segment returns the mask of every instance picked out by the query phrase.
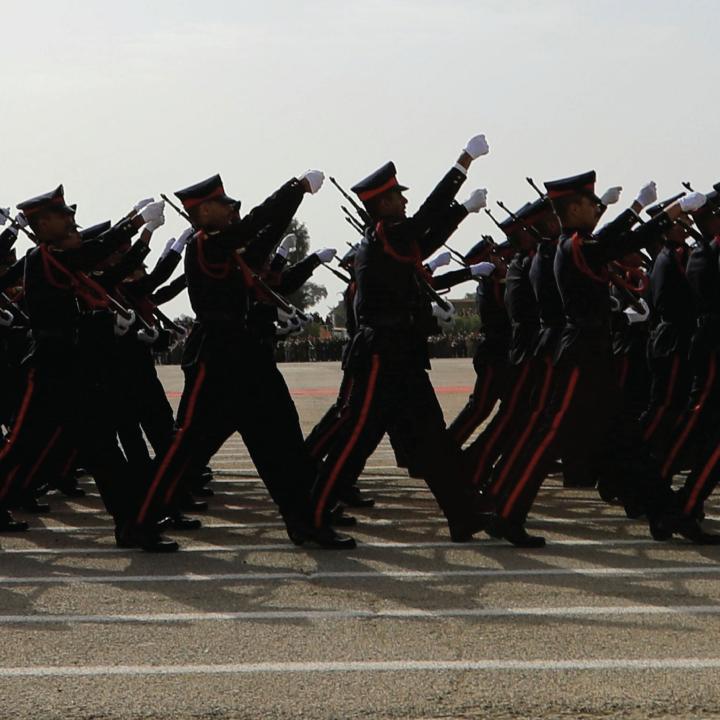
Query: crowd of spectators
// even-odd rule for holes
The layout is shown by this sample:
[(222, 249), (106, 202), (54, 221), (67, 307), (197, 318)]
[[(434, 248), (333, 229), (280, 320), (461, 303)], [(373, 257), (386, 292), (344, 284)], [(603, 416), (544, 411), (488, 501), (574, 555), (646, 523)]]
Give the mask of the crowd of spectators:
[[(278, 363), (289, 362), (313, 362), (340, 361), (346, 339), (340, 336), (321, 339), (310, 335), (299, 335), (278, 341), (275, 346), (275, 358)], [(478, 330), (468, 330), (434, 336), (429, 339), (430, 358), (471, 358), (474, 354), (479, 334)], [(159, 364), (180, 364), (183, 348), (181, 342), (170, 351), (158, 357)]]

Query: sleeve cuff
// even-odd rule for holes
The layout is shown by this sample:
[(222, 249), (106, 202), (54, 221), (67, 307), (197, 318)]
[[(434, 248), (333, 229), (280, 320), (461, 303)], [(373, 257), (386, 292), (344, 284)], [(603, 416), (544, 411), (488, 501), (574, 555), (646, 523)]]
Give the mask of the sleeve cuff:
[(459, 163), (455, 163), (452, 168), (455, 169), (462, 173), (466, 178), (467, 176), (467, 169)]

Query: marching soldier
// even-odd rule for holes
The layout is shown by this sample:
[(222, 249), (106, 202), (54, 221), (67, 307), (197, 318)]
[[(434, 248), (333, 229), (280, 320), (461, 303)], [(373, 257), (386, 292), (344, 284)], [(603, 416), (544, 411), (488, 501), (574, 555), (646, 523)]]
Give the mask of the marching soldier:
[(486, 205), (486, 190), (475, 190), (463, 205), (453, 200), (473, 159), (489, 152), (484, 136), (472, 138), (456, 163), (413, 216), (406, 217), (405, 187), (398, 182), (394, 164), (389, 162), (352, 188), (364, 205), (370, 222), (355, 261), (357, 292), (355, 300), (357, 328), (348, 357), (353, 380), (348, 403), (349, 419), (339, 430), (332, 448), (321, 466), (314, 492), (314, 523), (321, 528), (343, 488), (339, 484), (347, 482), (346, 467), (362, 466), (373, 448), (378, 434), (387, 430), (396, 436), (413, 465), (417, 466), (447, 518), (452, 541), (465, 542), (489, 520), (479, 496), (461, 475), (459, 450), (447, 433), (440, 408), (427, 374), (428, 362), (427, 337), (438, 331), (434, 317), (448, 320), (448, 312), (438, 305), (431, 306), (428, 286), (422, 274), (422, 262), (442, 244), (446, 229)]
[[(630, 231), (637, 220), (636, 210), (628, 210), (596, 233), (592, 233), (602, 213), (602, 203), (594, 192), (595, 172), (547, 183), (546, 188), (560, 221), (563, 230), (555, 256), (555, 273), (563, 303), (566, 321), (555, 360), (556, 370), (548, 405), (532, 434), (511, 466), (498, 510), (495, 532), (514, 544), (526, 547), (543, 547), (545, 538), (529, 536), (524, 528), (525, 519), (552, 461), (570, 449), (577, 452), (580, 447), (587, 457), (594, 457), (607, 436), (610, 421), (618, 416), (618, 392), (610, 348), (610, 304), (607, 267), (608, 263), (644, 246), (653, 235), (667, 229), (682, 213), (700, 208), (706, 199), (701, 194), (692, 194), (670, 205), (639, 229)], [(673, 503), (671, 493), (648, 468), (645, 474), (637, 471), (638, 463), (631, 460), (635, 454), (647, 454), (646, 448), (633, 444), (635, 434), (617, 432), (616, 443), (607, 457), (623, 481), (623, 503), (641, 502), (649, 517), (654, 538), (666, 539)], [(640, 209), (641, 203), (636, 201), (635, 208)]]
[(512, 247), (507, 241), (496, 245), (484, 239), (477, 243), (465, 256), (466, 263), (475, 263), (490, 259), (495, 266), (494, 273), (480, 279), (476, 293), (476, 304), (481, 323), (480, 336), (473, 358), (473, 365), (476, 375), (475, 385), (466, 405), (448, 427), (448, 431), (459, 446), (463, 445), (472, 434), (489, 416), (499, 399), (504, 396), (507, 389), (509, 368), (508, 355), (511, 332), (511, 327), (504, 301), (507, 261), (512, 254)]
[(313, 528), (310, 522), (309, 494), (316, 468), (304, 447), (297, 414), (285, 382), (276, 367), (271, 346), (259, 340), (247, 323), (251, 303), (267, 295), (252, 268), (262, 267), (307, 192), (318, 192), (324, 177), (319, 171), (308, 171), (300, 179), (292, 178), (263, 203), (240, 219), (237, 202), (226, 194), (219, 175), (176, 192), (196, 231), (189, 242), (185, 257), (185, 272), (190, 300), (197, 318), (186, 345), (183, 361), (186, 383), (178, 414), (178, 427), (170, 448), (159, 461), (150, 487), (134, 516), (118, 538), (121, 545), (175, 551), (178, 545), (169, 543), (160, 548), (146, 545), (146, 537), (158, 519), (172, 514), (179, 492), (234, 431), (240, 432), (256, 466), (284, 520), (291, 540), (299, 545), (309, 539), (324, 547), (353, 547), (355, 542), (334, 532), (325, 522)]
[[(101, 408), (95, 401), (97, 388), (85, 377), (79, 342), (82, 303), (85, 308), (108, 309), (108, 296), (82, 272), (91, 270), (130, 238), (143, 225), (162, 216), (162, 203), (153, 203), (136, 211), (94, 240), (83, 243), (77, 230), (74, 208), (66, 205), (62, 185), (52, 191), (19, 204), (38, 243), (26, 256), (24, 290), (33, 337), (26, 386), (12, 429), (0, 453), (0, 510), (16, 499), (36, 465), (45, 461), (64, 431), (72, 437), (92, 473), (106, 507), (118, 526), (124, 522), (129, 499), (125, 494), (127, 466), (117, 444), (107, 408)], [(0, 521), (0, 531), (25, 529), (5, 513)]]

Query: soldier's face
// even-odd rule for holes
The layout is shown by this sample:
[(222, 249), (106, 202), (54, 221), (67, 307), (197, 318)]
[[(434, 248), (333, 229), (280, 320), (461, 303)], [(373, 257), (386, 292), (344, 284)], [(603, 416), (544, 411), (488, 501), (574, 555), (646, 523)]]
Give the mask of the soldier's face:
[(577, 200), (569, 205), (564, 216), (564, 225), (583, 231), (590, 232), (594, 229), (601, 215), (601, 211), (597, 203), (585, 196), (580, 196)]
[(75, 221), (74, 215), (68, 213), (50, 212), (39, 219), (36, 229), (36, 233), (40, 241), (55, 244), (62, 248), (79, 246), (81, 241)]
[(406, 218), (406, 212), (407, 200), (400, 191), (394, 190), (385, 194), (382, 198), (380, 204), (381, 213), (383, 217), (392, 218)]
[[(666, 239), (671, 243), (678, 245), (682, 245), (688, 236), (687, 230), (679, 224), (675, 223), (666, 231)], [(686, 214), (681, 214), (677, 219), (689, 224), (691, 221)]]
[(221, 203), (213, 200), (204, 202), (198, 207), (197, 216), (198, 224), (203, 230), (210, 231), (217, 231), (225, 228), (232, 223), (239, 220), (238, 210), (236, 204), (231, 204)]

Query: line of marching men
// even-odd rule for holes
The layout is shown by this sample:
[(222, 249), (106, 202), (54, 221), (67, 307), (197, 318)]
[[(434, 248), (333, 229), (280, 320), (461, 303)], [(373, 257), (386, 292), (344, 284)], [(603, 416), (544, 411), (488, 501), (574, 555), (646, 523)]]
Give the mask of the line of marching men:
[[(344, 376), (336, 401), (309, 436), (303, 439), (296, 410), (273, 355), (276, 338), (301, 330), (304, 316), (285, 299), (336, 253), (326, 248), (288, 266), (292, 237), (282, 237), (305, 195), (318, 192), (325, 177), (315, 169), (288, 181), (244, 216), (217, 175), (175, 193), (178, 202), (141, 200), (121, 221), (80, 229), (61, 187), (16, 205), (20, 212), (0, 236), (1, 413), (6, 432), (0, 452), (0, 533), (27, 530), (9, 510), (43, 511), (37, 496), (50, 487), (77, 496), (76, 468), (88, 468), (114, 521), (117, 545), (170, 553), (179, 547), (161, 534), (163, 528), (196, 529), (201, 523), (182, 513), (203, 508), (202, 496), (211, 496), (209, 462), (231, 434), (239, 431), (294, 543), (331, 548), (354, 548), (355, 540), (335, 528), (356, 524), (342, 509), (374, 503), (356, 485), (366, 461), (387, 432), (401, 467), (425, 480), (446, 519), (452, 541), (465, 543), (480, 531), (522, 547), (543, 547), (544, 538), (526, 533), (526, 519), (545, 476), (561, 469), (567, 486), (597, 487), (604, 501), (621, 503), (629, 517), (645, 517), (656, 541), (678, 534), (696, 543), (714, 544), (719, 538), (702, 530), (703, 504), (720, 477), (720, 431), (716, 365), (720, 316), (720, 198), (689, 190), (658, 204), (654, 182), (643, 187), (631, 207), (597, 230), (606, 206), (620, 201), (620, 187), (596, 196), (594, 171), (545, 183), (537, 198), (496, 223), (507, 239), (498, 245), (486, 236), (463, 256), (450, 248), (434, 258), (463, 220), (487, 206), (487, 190), (475, 189), (463, 203), (455, 200), (473, 162), (490, 151), (484, 135), (476, 135), (412, 216), (392, 162), (354, 185), (346, 220), (363, 236), (334, 272), (345, 278), (349, 341), (343, 357)], [(472, 278), (476, 281), (483, 336), (473, 361), (478, 381), (464, 410), (447, 426), (428, 376), (427, 338), (453, 323), (454, 310), (441, 291)], [(185, 384), (176, 419), (157, 376), (152, 356), (181, 333), (158, 307), (186, 288), (196, 317), (182, 356)], [(168, 244), (151, 272), (144, 265), (152, 233), (162, 225), (167, 202), (188, 220), (188, 230)], [(20, 231), (35, 244), (19, 262), (12, 248)], [(462, 268), (439, 276), (433, 273), (455, 257)], [(671, 487), (674, 474), (688, 469), (681, 489)], [(184, 273), (169, 282), (184, 253)], [(482, 424), (484, 428), (464, 450), (462, 446)]]

